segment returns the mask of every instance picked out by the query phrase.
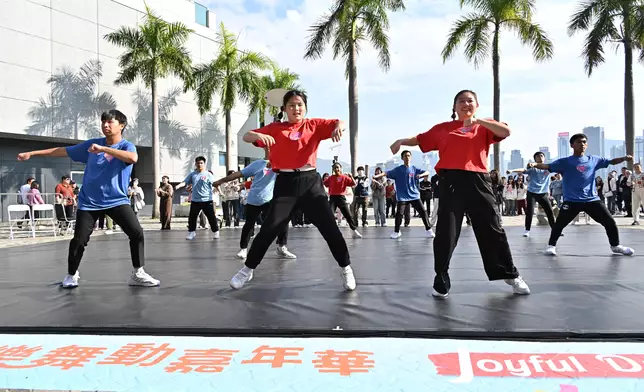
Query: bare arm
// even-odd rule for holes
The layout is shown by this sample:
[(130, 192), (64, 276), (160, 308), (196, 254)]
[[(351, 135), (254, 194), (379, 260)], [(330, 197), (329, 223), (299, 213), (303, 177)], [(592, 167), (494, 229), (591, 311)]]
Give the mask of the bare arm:
[(233, 173), (221, 179), (214, 182), (213, 185), (215, 187), (221, 186), (220, 185), (243, 177), (243, 175), (241, 171), (240, 171)]
[(382, 172), (382, 173), (375, 175), (371, 178), (375, 179), (378, 179), (383, 177), (386, 176), (386, 172)]
[(117, 159), (122, 161), (128, 164), (132, 164), (137, 163), (138, 159), (138, 155), (136, 152), (132, 152), (123, 150), (110, 148), (111, 147), (100, 146), (94, 143), (89, 150), (92, 153), (102, 152), (110, 155)]
[(414, 136), (414, 137), (399, 139), (394, 142), (390, 147), (391, 150), (393, 154), (395, 154), (399, 152), (401, 146), (418, 146), (418, 142), (417, 137)]
[(423, 173), (417, 176), (418, 178), (422, 178), (427, 177), (431, 174), (430, 173), (426, 171), (426, 172)]
[(628, 155), (625, 156), (620, 158), (615, 158), (609, 161), (610, 164), (613, 165), (621, 163), (628, 160), (632, 160), (632, 156)]
[(531, 162), (533, 163), (529, 163), (529, 166), (533, 168), (536, 168), (546, 170), (550, 170), (550, 165), (545, 163), (539, 163)]
[(184, 182), (182, 182), (180, 183), (175, 186), (175, 190), (178, 190), (186, 186), (186, 183)]
[(35, 156), (58, 157), (67, 157), (68, 155), (65, 147), (57, 147), (43, 150), (39, 150), (28, 152), (23, 153), (19, 153), (17, 158), (21, 161), (27, 160)]
[(482, 125), (486, 128), (490, 130), (495, 136), (502, 138), (507, 138), (511, 133), (510, 129), (507, 125), (500, 122), (484, 120), (485, 119), (477, 119), (477, 122)]
[(524, 168), (520, 168), (518, 169), (509, 170), (505, 173), (507, 174), (514, 173), (525, 173), (526, 171), (526, 169)]

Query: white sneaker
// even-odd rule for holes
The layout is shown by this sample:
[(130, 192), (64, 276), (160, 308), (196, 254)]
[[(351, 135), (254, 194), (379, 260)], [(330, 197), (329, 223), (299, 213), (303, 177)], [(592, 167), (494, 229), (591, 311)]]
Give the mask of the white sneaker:
[(343, 285), (346, 290), (351, 291), (355, 290), (356, 286), (356, 283), (354, 275), (351, 266), (347, 266), (347, 267), (342, 268), (341, 273), (343, 281)]
[(362, 238), (362, 235), (357, 229), (353, 231), (353, 237), (356, 238)]
[(557, 255), (556, 248), (555, 246), (550, 246), (550, 244), (544, 252), (545, 255), (555, 256)]
[(213, 239), (219, 239), (220, 237), (220, 233), (221, 232), (217, 231), (213, 234)]
[(434, 238), (435, 236), (435, 235), (432, 229), (431, 228), (427, 230), (426, 231), (426, 236), (429, 238)]
[(135, 286), (154, 287), (160, 285), (160, 281), (154, 278), (145, 272), (143, 268), (139, 268), (133, 272), (130, 277), (129, 284), (131, 286)]
[(449, 294), (448, 293), (444, 294), (437, 292), (434, 288), (432, 291), (432, 296), (438, 298), (443, 298), (441, 299), (447, 298)]
[(288, 250), (286, 246), (278, 246), (276, 252), (278, 256), (283, 258), (290, 259), (295, 259), (298, 257), (297, 256), (289, 251)]
[(393, 232), (390, 236), (391, 239), (397, 239), (401, 237), (403, 235), (399, 232)]
[(107, 235), (110, 235), (114, 233), (114, 231), (109, 229), (105, 231), (106, 236)]
[(387, 223), (383, 223), (382, 226), (383, 227), (387, 227), (388, 226)]
[(505, 281), (508, 285), (512, 286), (514, 293), (523, 295), (527, 295), (531, 293), (529, 287), (521, 277), (519, 276), (518, 278), (512, 279), (506, 279)]
[(241, 259), (246, 259), (247, 257), (247, 249), (242, 249), (238, 252), (237, 257)]
[(196, 236), (196, 232), (189, 232), (188, 237), (187, 235), (186, 240), (193, 240)]
[(523, 237), (527, 237), (526, 238), (530, 236), (530, 232), (529, 230), (525, 230), (523, 234)]
[[(234, 289), (240, 289), (248, 282), (253, 279), (253, 270), (246, 267), (244, 267), (234, 275), (230, 282), (230, 286)], [(248, 272), (244, 271), (248, 269)]]
[(617, 245), (619, 246), (611, 247), (611, 250), (613, 253), (625, 255), (629, 256), (634, 255), (634, 250), (631, 248), (620, 245)]
[(66, 275), (62, 283), (62, 287), (65, 288), (73, 288), (78, 287), (80, 276), (78, 271), (76, 271), (75, 275)]

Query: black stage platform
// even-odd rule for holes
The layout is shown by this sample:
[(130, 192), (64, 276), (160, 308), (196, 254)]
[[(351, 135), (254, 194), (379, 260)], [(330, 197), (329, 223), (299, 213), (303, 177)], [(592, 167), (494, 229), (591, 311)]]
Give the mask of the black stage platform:
[(644, 264), (637, 251), (644, 253), (644, 230), (620, 228), (622, 244), (634, 247), (636, 256), (612, 256), (603, 228), (597, 225), (568, 227), (558, 246), (559, 257), (553, 258), (540, 254), (546, 245), (549, 229), (535, 226), (531, 238), (522, 238), (522, 227), (507, 228), (516, 263), (532, 291), (531, 296), (515, 296), (504, 282), (487, 282), (472, 230), (465, 227), (453, 259), (451, 273), (453, 285), (449, 300), (437, 300), (431, 297), (433, 274), (432, 239), (425, 238), (422, 228), (403, 229), (404, 236), (398, 240), (389, 239), (392, 228), (365, 228), (364, 239), (351, 239), (349, 229), (343, 229), (349, 245), (358, 285), (356, 292), (344, 293), (338, 268), (316, 228), (290, 229), (289, 248), (299, 256), (296, 261), (278, 260), (272, 247), (250, 283), (240, 291), (230, 289), (227, 282), (242, 264), (236, 257), (240, 229), (223, 229), (220, 240), (213, 240), (209, 231), (199, 230), (197, 240), (185, 241), (186, 231), (146, 231), (146, 270), (162, 281), (161, 288), (131, 288), (126, 283), (131, 269), (127, 238), (122, 234), (92, 237), (81, 266), (81, 286), (73, 290), (60, 289), (58, 284), (66, 272), (67, 241), (0, 250), (2, 269), (0, 281), (0, 333), (79, 333), (253, 336), (268, 335), (432, 336), (484, 338), (530, 338), (534, 339), (644, 337)]

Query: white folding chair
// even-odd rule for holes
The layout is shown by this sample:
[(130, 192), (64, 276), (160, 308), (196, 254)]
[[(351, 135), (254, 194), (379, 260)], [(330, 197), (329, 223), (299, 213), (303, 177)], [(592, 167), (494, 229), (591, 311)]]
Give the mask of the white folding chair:
[[(11, 205), (7, 206), (9, 222), (10, 230), (10, 239), (13, 240), (15, 234), (29, 234), (33, 237), (35, 237), (34, 228), (32, 220), (32, 215), (30, 207), (28, 205), (21, 204)], [(29, 232), (22, 231), (21, 225), (25, 223), (28, 224), (30, 228)]]
[[(66, 214), (66, 210), (64, 205), (58, 203), (53, 206), (55, 206), (55, 210), (56, 218), (58, 222), (58, 232), (63, 235), (68, 234), (73, 232), (75, 228), (75, 217), (68, 217)], [(65, 230), (63, 233), (63, 229)]]
[[(32, 206), (33, 212), (33, 231), (35, 237), (35, 233), (47, 233), (51, 232), (55, 236), (57, 236), (57, 222), (55, 216), (55, 209), (53, 204), (36, 204)], [(46, 230), (38, 230), (38, 225), (41, 223), (45, 224)], [(47, 228), (51, 223), (51, 229)]]

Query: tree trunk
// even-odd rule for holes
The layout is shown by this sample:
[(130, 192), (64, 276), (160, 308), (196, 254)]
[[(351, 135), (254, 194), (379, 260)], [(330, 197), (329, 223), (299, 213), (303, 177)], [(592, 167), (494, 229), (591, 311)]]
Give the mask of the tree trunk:
[(232, 147), (231, 126), (232, 128), (231, 119), (231, 110), (225, 110), (225, 127), (226, 149), (226, 156), (225, 158), (227, 171), (234, 170), (233, 166), (232, 157)]
[[(492, 56), (493, 74), (493, 119), (500, 122), (500, 74), (499, 69), (500, 65), (499, 42), (499, 34), (500, 26), (496, 24), (493, 40)], [(493, 144), (494, 162), (494, 169), (500, 172), (501, 168), (500, 156), (501, 142)]]
[[(152, 106), (152, 138), (153, 160), (153, 189), (157, 188), (161, 183), (160, 162), (160, 148), (159, 125), (159, 113), (156, 80), (153, 80), (151, 84)], [(152, 216), (153, 219), (158, 219), (160, 216), (160, 198), (154, 191), (154, 198)]]
[(352, 42), (348, 61), (348, 66), (349, 70), (348, 75), (349, 120), (349, 124), (351, 165), (351, 173), (356, 174), (358, 165), (357, 149), (358, 145), (358, 96), (357, 73), (357, 50), (355, 42)]
[[(624, 41), (625, 55), (624, 93), (625, 136), (626, 155), (634, 155), (634, 135), (635, 131), (634, 126), (634, 97), (633, 74), (633, 46), (630, 38), (632, 34), (631, 29), (630, 16), (627, 9), (624, 16), (624, 28), (626, 37)], [(627, 161), (627, 168), (632, 171), (633, 161)]]

